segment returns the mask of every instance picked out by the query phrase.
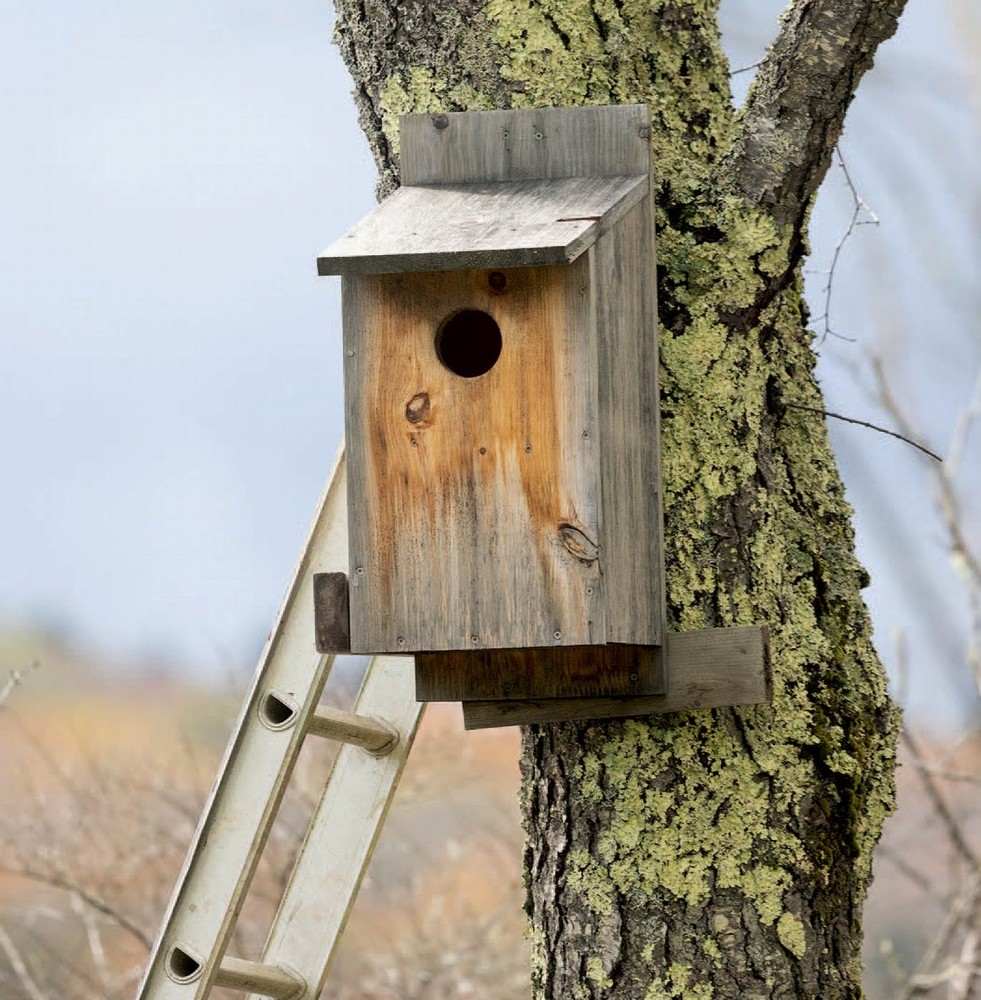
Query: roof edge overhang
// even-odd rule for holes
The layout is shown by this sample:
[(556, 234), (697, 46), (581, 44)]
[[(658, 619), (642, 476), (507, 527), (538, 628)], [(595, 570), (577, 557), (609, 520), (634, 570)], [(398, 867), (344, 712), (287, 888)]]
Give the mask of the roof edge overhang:
[(559, 265), (572, 263), (650, 192), (649, 173), (611, 176), (581, 176), (403, 186), (318, 257), (318, 274), (385, 273)]

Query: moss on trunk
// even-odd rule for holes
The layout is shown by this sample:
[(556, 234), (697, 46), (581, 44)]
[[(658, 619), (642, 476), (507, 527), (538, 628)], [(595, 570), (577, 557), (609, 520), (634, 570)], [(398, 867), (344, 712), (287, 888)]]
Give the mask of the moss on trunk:
[[(400, 112), (646, 101), (652, 108), (656, 184), (667, 588), (670, 624), (675, 629), (767, 622), (771, 630), (775, 690), (772, 706), (613, 722), (532, 727), (524, 735), (522, 769), (535, 996), (553, 998), (854, 997), (860, 995), (860, 913), (883, 820), (892, 807), (896, 713), (890, 704), (860, 590), (867, 576), (856, 561), (848, 507), (821, 419), (786, 403), (821, 406), (800, 275), (810, 190), (800, 180), (797, 198), (747, 192), (746, 151), (766, 130), (750, 135), (731, 105), (727, 64), (718, 42), (717, 0), (526, 0), (427, 4), (338, 0), (338, 37), (357, 84), (356, 98), (382, 174), (382, 192), (398, 183), (397, 116)], [(886, 38), (903, 5), (845, 3), (837, 31), (859, 30), (878, 10)], [(832, 139), (861, 72), (854, 75), (837, 117), (808, 156), (811, 182), (826, 169)], [(768, 155), (794, 162), (798, 150), (770, 142)]]

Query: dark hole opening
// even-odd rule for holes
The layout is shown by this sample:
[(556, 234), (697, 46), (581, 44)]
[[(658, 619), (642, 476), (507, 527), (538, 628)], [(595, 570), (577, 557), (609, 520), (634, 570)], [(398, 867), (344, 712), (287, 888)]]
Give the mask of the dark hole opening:
[(435, 344), (439, 359), (449, 370), (462, 377), (473, 378), (484, 374), (492, 368), (499, 358), (502, 347), (501, 332), (495, 320), (488, 314), (479, 310), (469, 309), (457, 313), (446, 320), (437, 332)]
[(187, 980), (196, 975), (201, 969), (201, 963), (179, 947), (174, 947), (169, 957), (169, 970), (175, 979)]
[(263, 703), (263, 715), (268, 724), (275, 727), (285, 726), (295, 714), (295, 710), (275, 695), (270, 693), (266, 697)]

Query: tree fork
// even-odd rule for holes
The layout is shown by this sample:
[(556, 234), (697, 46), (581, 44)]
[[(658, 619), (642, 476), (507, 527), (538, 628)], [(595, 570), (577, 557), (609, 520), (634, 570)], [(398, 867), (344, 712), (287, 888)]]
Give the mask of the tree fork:
[(718, 43), (717, 0), (458, 2), (337, 0), (337, 38), (356, 84), (355, 96), (386, 194), (398, 183), (397, 121), (399, 113), (644, 101), (652, 107), (657, 209), (662, 381), (662, 424), (669, 614), (673, 627), (687, 629), (767, 621), (772, 633), (773, 705), (602, 723), (529, 727), (523, 735), (522, 792), (535, 996), (552, 1000), (756, 997), (860, 997), (861, 906), (871, 875), (871, 855), (892, 802), (896, 722), (860, 592), (866, 575), (855, 559), (849, 510), (822, 423), (783, 400), (821, 408), (800, 273), (808, 208), (827, 168), (850, 101), (879, 44), (893, 33), (905, 0), (798, 0), (790, 6), (739, 118), (731, 105), (727, 64)]

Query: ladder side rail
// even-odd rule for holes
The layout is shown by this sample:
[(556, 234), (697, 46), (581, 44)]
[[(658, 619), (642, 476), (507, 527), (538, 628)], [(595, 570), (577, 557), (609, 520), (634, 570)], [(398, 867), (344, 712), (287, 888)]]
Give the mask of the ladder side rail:
[(338, 944), (395, 793), (425, 706), (415, 700), (414, 660), (410, 657), (380, 656), (371, 660), (354, 711), (358, 714), (383, 718), (399, 732), (397, 744), (386, 755), (372, 754), (354, 745), (344, 745), (340, 750), (309, 827), (274, 921), (262, 957), (263, 964), (293, 970), (306, 984), (294, 1000), (317, 1000), (323, 990)]
[(317, 705), (334, 657), (315, 653), (312, 593), (313, 574), (344, 568), (347, 560), (346, 480), (342, 449), (318, 509), (305, 548), (226, 751), (187, 855), (137, 994), (137, 1000), (204, 1000), (209, 994), (278, 807), (306, 735), (306, 726)]

